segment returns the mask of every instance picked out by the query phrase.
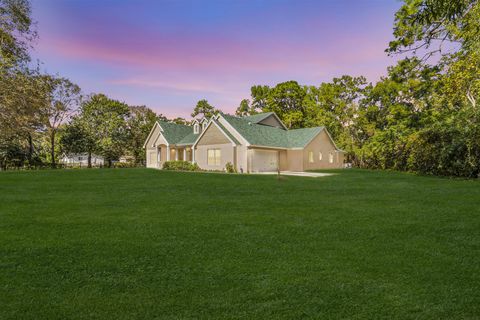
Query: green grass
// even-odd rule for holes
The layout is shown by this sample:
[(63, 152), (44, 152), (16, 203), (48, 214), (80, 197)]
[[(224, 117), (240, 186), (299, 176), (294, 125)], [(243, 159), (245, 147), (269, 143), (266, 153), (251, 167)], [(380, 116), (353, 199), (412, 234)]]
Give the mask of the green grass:
[(294, 319), (305, 318), (328, 319), (480, 319), (480, 183), (476, 181), (452, 180), (390, 172), (351, 170), (339, 171), (338, 175), (322, 178), (287, 177), (166, 172), (143, 169), (83, 170), (0, 173), (0, 319)]

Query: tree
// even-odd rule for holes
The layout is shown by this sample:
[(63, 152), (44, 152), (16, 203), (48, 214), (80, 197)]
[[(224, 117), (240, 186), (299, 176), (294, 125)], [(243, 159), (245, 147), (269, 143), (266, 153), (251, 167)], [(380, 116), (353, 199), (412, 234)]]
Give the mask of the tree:
[(454, 1), (448, 0), (406, 0), (405, 2), (395, 15), (394, 34), (395, 39), (389, 43), (387, 52), (392, 53), (401, 53), (410, 52), (414, 54), (420, 53), (423, 54), (422, 60), (431, 56), (435, 53), (444, 54), (443, 47), (445, 41), (460, 44), (463, 49), (469, 51), (474, 51), (479, 49), (480, 39), (480, 6), (478, 0), (458, 0)]
[(256, 113), (256, 111), (251, 108), (250, 105), (250, 101), (247, 99), (243, 99), (240, 103), (239, 107), (236, 110), (235, 114), (238, 116), (245, 116), (252, 115)]
[(268, 91), (267, 104), (261, 111), (273, 111), (282, 119), (289, 128), (298, 128), (303, 126), (305, 119), (305, 113), (306, 109), (304, 105), (304, 100), (307, 93), (306, 88), (302, 87), (295, 81), (288, 81), (276, 85), (275, 87)]
[(9, 139), (9, 137), (23, 138), (28, 146), (28, 160), (32, 162), (34, 151), (34, 136), (41, 132), (44, 128), (42, 108), (47, 105), (49, 100), (48, 96), (49, 92), (49, 88), (42, 75), (36, 70), (31, 70), (27, 68), (17, 68), (13, 69), (0, 69), (0, 108), (0, 136), (4, 139)]
[(48, 83), (50, 90), (50, 101), (45, 107), (44, 112), (45, 122), (50, 145), (51, 165), (54, 169), (56, 165), (55, 156), (55, 150), (56, 136), (59, 126), (65, 122), (77, 109), (81, 98), (80, 89), (78, 85), (74, 84), (69, 80), (65, 78), (59, 78), (48, 76), (44, 78)]
[(74, 119), (76, 134), (83, 137), (78, 149), (88, 153), (88, 167), (91, 167), (91, 156), (94, 152), (102, 155), (111, 167), (112, 160), (116, 160), (121, 156), (125, 149), (128, 139), (126, 119), (129, 114), (129, 109), (126, 104), (109, 98), (102, 94), (94, 94), (83, 102), (79, 114)]
[(20, 63), (23, 63), (29, 61), (29, 46), (31, 42), (36, 36), (36, 31), (32, 28), (31, 5), (29, 1), (25, 0), (0, 0), (0, 68), (10, 68)]
[(143, 149), (143, 145), (151, 129), (157, 120), (157, 115), (150, 109), (145, 106), (133, 106), (129, 108), (129, 113), (127, 117), (126, 122), (128, 130), (128, 135), (127, 150), (134, 158), (135, 163), (138, 164), (145, 160), (145, 153)]
[(202, 115), (203, 117), (210, 118), (218, 112), (216, 108), (209, 104), (207, 100), (205, 99), (201, 99), (203, 100), (198, 101), (191, 115), (192, 118), (194, 118), (198, 116), (198, 115)]
[(267, 100), (270, 90), (269, 86), (263, 85), (255, 85), (251, 87), (251, 96), (252, 100), (251, 107), (251, 112), (256, 113), (259, 111), (264, 112), (267, 107), (268, 102), (267, 101)]
[(318, 88), (313, 86), (307, 87), (306, 94), (303, 104), (306, 110), (304, 125), (309, 126), (326, 126), (339, 147), (346, 151), (349, 159), (353, 157), (355, 141), (357, 138), (357, 131), (355, 127), (355, 120), (358, 115), (358, 110), (360, 101), (364, 96), (365, 90), (368, 85), (364, 77), (354, 77), (346, 75), (339, 78), (335, 78), (330, 82), (321, 84)]
[(87, 131), (87, 129), (84, 125), (83, 119), (78, 116), (72, 118), (70, 122), (64, 128), (60, 138), (60, 143), (62, 152), (66, 154), (75, 153), (82, 153), (86, 152), (88, 155), (88, 167), (91, 168), (91, 155), (98, 150), (97, 140), (96, 142), (95, 137), (91, 132)]
[(173, 123), (184, 125), (189, 125), (189, 122), (185, 119), (181, 117), (177, 117), (171, 120), (163, 120), (165, 121), (169, 121)]

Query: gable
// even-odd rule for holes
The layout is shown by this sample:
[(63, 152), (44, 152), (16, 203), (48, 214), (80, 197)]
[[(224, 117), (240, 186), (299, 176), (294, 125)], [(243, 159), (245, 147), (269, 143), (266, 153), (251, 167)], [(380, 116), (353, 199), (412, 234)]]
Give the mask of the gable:
[(273, 112), (264, 112), (266, 113), (261, 113), (242, 117), (242, 119), (244, 119), (252, 123), (274, 127), (276, 128), (287, 129), (286, 127), (277, 115)]
[(159, 127), (158, 123), (155, 123), (151, 131), (148, 136), (146, 142), (145, 140), (144, 148), (151, 149), (155, 143), (160, 133), (160, 125)]
[(322, 127), (315, 127), (311, 128), (307, 128), (288, 130), (287, 133), (289, 145), (290, 148), (303, 148), (319, 134), (324, 128)]
[(156, 146), (163, 145), (167, 145), (169, 144), (163, 135), (162, 132), (159, 132), (157, 136), (157, 139), (155, 139), (154, 144)]
[(232, 143), (229, 139), (217, 126), (212, 123), (207, 127), (205, 131), (197, 142), (196, 144), (199, 145), (204, 145), (221, 144)]
[(321, 148), (321, 149), (334, 151), (338, 149), (333, 141), (330, 136), (325, 129), (317, 135), (309, 142), (305, 148), (305, 149), (314, 147)]
[(281, 123), (279, 119), (272, 113), (272, 114), (267, 117), (264, 119), (256, 123), (259, 124), (260, 124), (278, 128), (284, 128), (283, 123)]

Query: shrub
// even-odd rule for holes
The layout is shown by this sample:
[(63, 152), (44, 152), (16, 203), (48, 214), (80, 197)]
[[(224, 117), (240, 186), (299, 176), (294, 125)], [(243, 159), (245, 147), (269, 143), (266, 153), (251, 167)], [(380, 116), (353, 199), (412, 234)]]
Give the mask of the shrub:
[(179, 171), (201, 171), (201, 170), (198, 165), (199, 164), (188, 162), (190, 161), (184, 161), (180, 160), (178, 161), (168, 161), (164, 162), (163, 167), (164, 170)]
[(225, 171), (228, 173), (236, 173), (236, 170), (232, 163), (228, 162), (227, 162), (225, 166)]

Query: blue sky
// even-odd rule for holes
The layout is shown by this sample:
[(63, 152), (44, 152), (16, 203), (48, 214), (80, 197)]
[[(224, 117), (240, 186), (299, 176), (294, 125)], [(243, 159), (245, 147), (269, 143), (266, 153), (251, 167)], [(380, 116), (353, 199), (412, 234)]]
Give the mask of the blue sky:
[(79, 0), (33, 0), (33, 15), (37, 23), (39, 37), (32, 56), (41, 60), (46, 71), (68, 77), (82, 87), (84, 93), (101, 92), (113, 98), (135, 105), (146, 105), (157, 112), (171, 117), (188, 116), (198, 100), (205, 98), (216, 107), (226, 112), (233, 112), (242, 98), (248, 98), (251, 86), (255, 84), (274, 85), (281, 81), (296, 80), (302, 84), (316, 85), (344, 74), (366, 76), (372, 83), (386, 73), (386, 66), (394, 64), (394, 59), (385, 55), (384, 50), (391, 39), (394, 14), (402, 3), (391, 0), (336, 1), (288, 0), (243, 1), (239, 0), (192, 1), (172, 0), (157, 1)]

